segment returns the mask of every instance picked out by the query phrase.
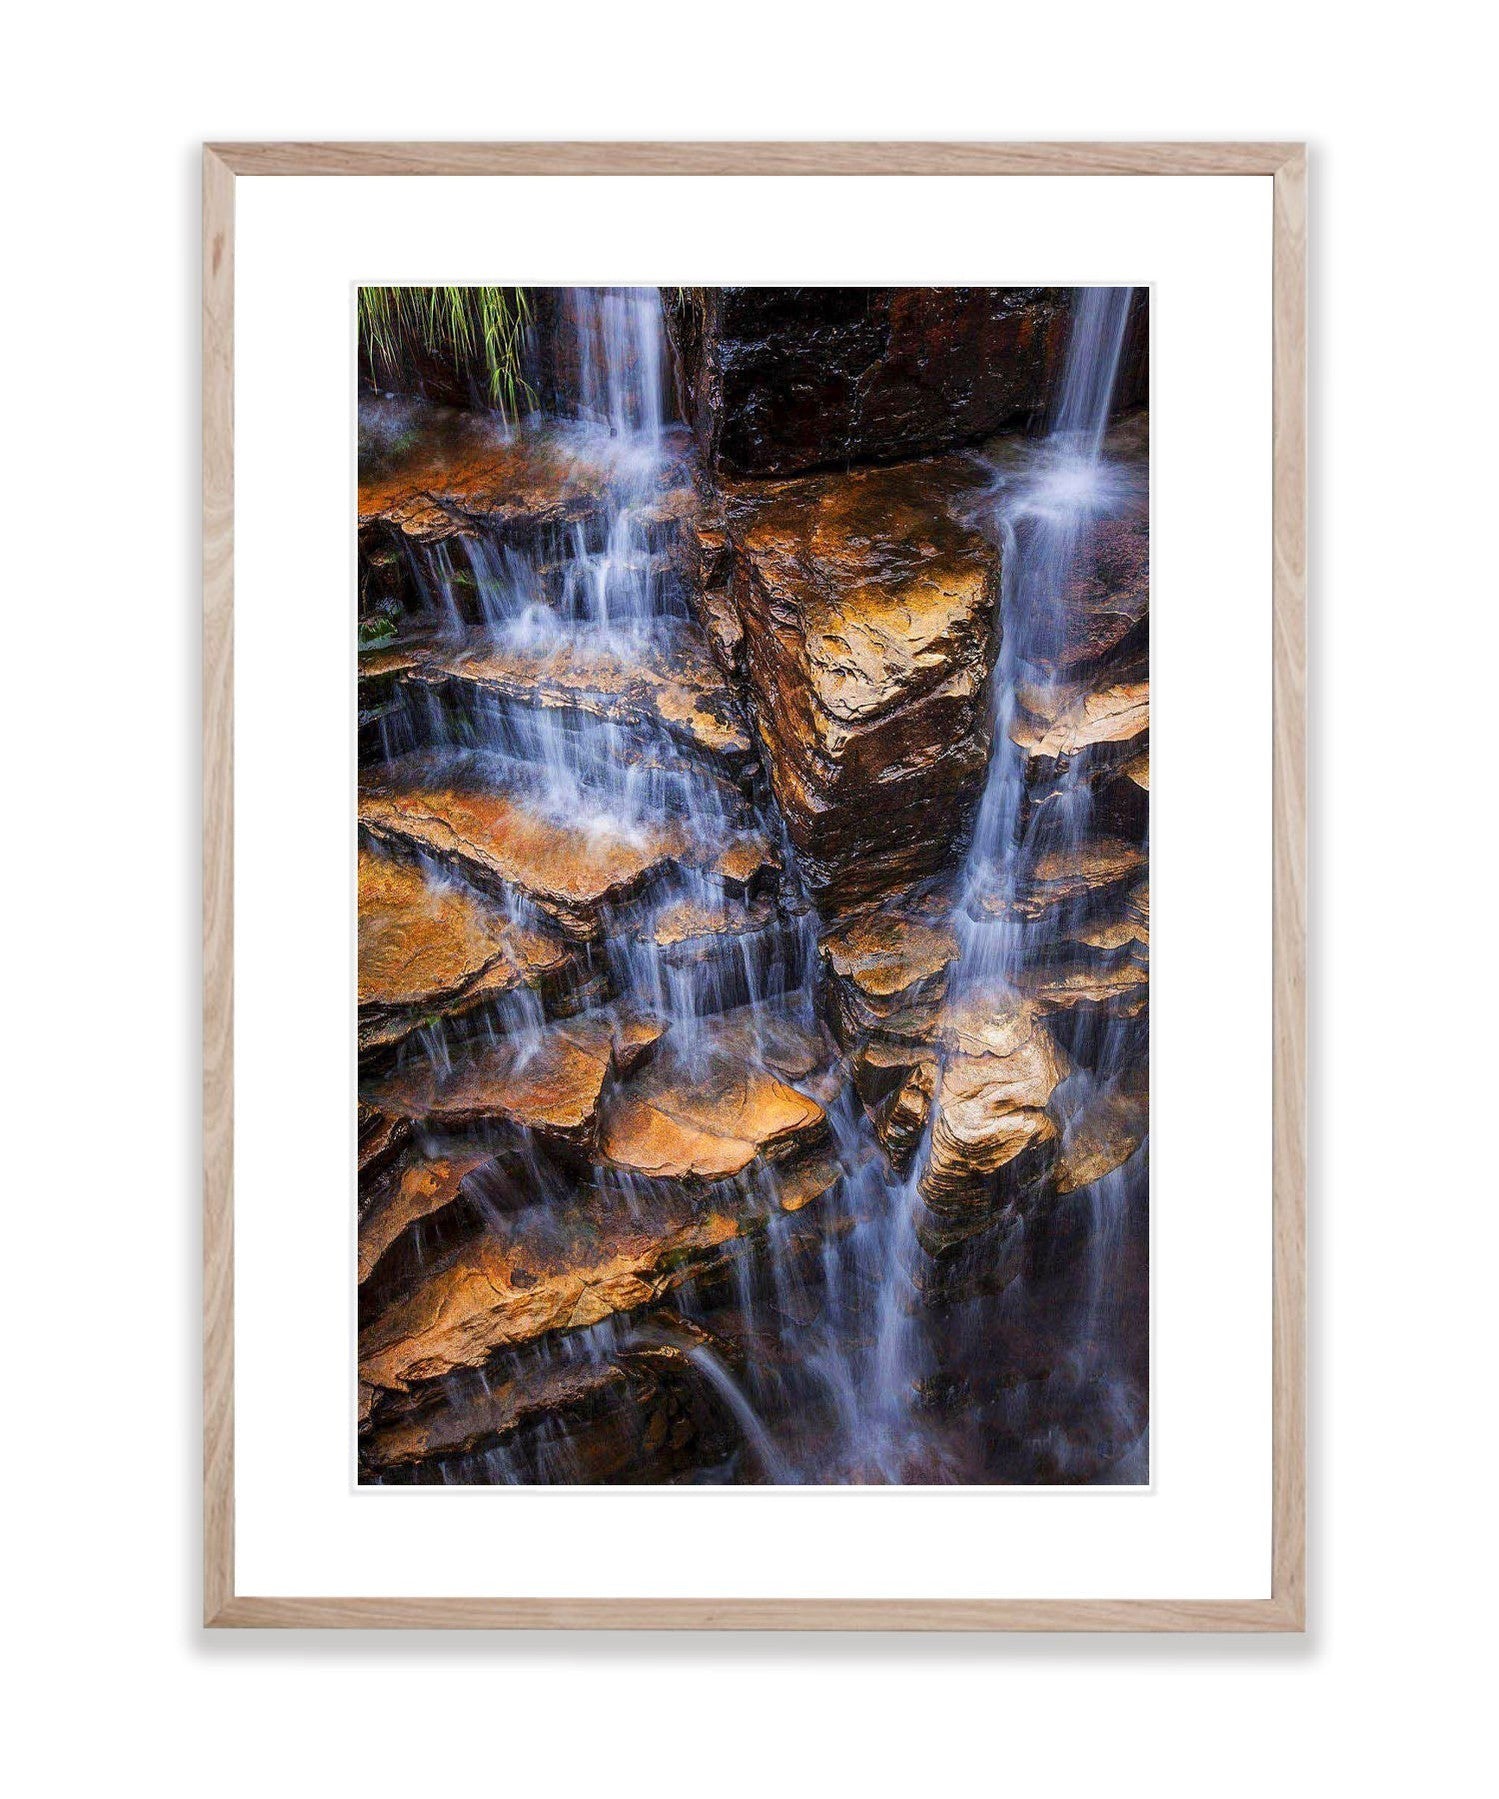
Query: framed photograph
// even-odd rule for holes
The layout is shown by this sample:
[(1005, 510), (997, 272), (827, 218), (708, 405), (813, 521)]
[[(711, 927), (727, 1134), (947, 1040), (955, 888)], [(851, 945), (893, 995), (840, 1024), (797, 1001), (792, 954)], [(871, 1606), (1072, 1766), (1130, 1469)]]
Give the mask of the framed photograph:
[(204, 151), (205, 1622), (222, 1626), (1298, 1631), (1304, 1626), (1305, 153), (1299, 144), (236, 144)]

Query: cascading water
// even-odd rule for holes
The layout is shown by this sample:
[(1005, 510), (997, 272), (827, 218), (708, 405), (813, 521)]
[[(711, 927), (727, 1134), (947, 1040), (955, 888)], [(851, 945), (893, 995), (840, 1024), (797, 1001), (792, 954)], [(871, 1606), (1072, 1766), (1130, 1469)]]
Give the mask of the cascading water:
[[(660, 547), (659, 501), (671, 454), (660, 294), (641, 290), (575, 290), (563, 305), (574, 420), (544, 422), (601, 503), (522, 548), (474, 529), (407, 552), (436, 635), (432, 669), (380, 726), (382, 761), (419, 787), (461, 786), (519, 796), (532, 814), (585, 834), (600, 856), (669, 835), (679, 849), (671, 877), (647, 904), (610, 918), (592, 958), (589, 995), (660, 1016), (683, 1079), (712, 1079), (723, 1022), (743, 1020), (751, 1058), (773, 1063), (779, 1051), (767, 1009), (817, 1030), (816, 915), (797, 881), (794, 856), (761, 788), (736, 788), (661, 736), (649, 741), (608, 709), (513, 703), (501, 674), (515, 666), (595, 670), (601, 690), (619, 694), (652, 674), (690, 608)], [(944, 1429), (934, 1400), (995, 1333), (1031, 1330), (1023, 1275), (995, 1299), (958, 1307), (937, 1333), (922, 1305), (926, 1258), (918, 1233), (931, 1118), (904, 1175), (893, 1173), (862, 1106), (846, 1088), (827, 1105), (838, 1180), (820, 1199), (813, 1227), (782, 1205), (773, 1161), (760, 1177), (758, 1247), (730, 1259), (726, 1281), (681, 1280), (670, 1299), (686, 1335), (678, 1351), (737, 1429), (741, 1451), (701, 1478), (891, 1482), (996, 1478)], [(1106, 436), (1132, 289), (1091, 289), (1076, 296), (1068, 350), (1047, 434), (993, 467), (983, 523), (1003, 547), (1002, 644), (994, 681), (993, 749), (969, 853), (949, 902), (960, 951), (950, 979), (955, 1004), (1017, 993), (1079, 916), (1065, 906), (1038, 925), (1017, 902), (1041, 865), (1077, 859), (1093, 831), (1091, 782), (1076, 762), (1037, 784), (1013, 729), (1023, 708), (1054, 709), (1067, 678), (1060, 653), (1069, 587), (1095, 527), (1138, 498), (1129, 469), (1110, 460)], [(1072, 1198), (1083, 1259), (1067, 1318), (1048, 1327), (1071, 1337), (1063, 1376), (1110, 1418), (1111, 1437), (1144, 1443), (1130, 1394), (1111, 1380), (1109, 1280), (1124, 1216), (1140, 1197), (1142, 1157)], [(395, 1053), (398, 1069), (425, 1066), (445, 1080), (476, 1039), (509, 1047), (522, 1068), (548, 1028), (540, 1003), (525, 988), (464, 1024), (457, 1044), (448, 1025), (433, 1020)], [(566, 1386), (580, 1367), (607, 1367), (642, 1343), (606, 1323), (559, 1333), (561, 1346), (453, 1380), (453, 1403), (479, 1403), (521, 1372)], [(434, 1462), (440, 1477), (502, 1482), (577, 1479), (566, 1429), (548, 1415), (520, 1447)], [(1064, 1131), (1126, 1073), (1136, 1040), (1109, 1026), (1074, 1035), (1071, 1072), (1056, 1094)], [(772, 843), (786, 877), (772, 902), (724, 878), (724, 853), (757, 834)], [(501, 1220), (562, 1193), (549, 1157), (534, 1153), (500, 1197), (475, 1202)], [(605, 1210), (647, 1217), (659, 1199), (651, 1177), (595, 1167), (587, 1177)], [(683, 960), (673, 955), (672, 917), (733, 919), (720, 955)], [(990, 1441), (1025, 1437), (1024, 1398), (993, 1401)], [(518, 926), (546, 924), (524, 901), (506, 901)], [(424, 1151), (447, 1153), (443, 1132), (423, 1127)], [(1016, 1478), (1034, 1478), (1034, 1457), (1015, 1451)], [(1069, 1449), (1055, 1444), (1046, 1465), (1067, 1474)], [(522, 449), (541, 420), (511, 428)], [(736, 1367), (713, 1346), (732, 1340)]]
[(957, 976), (959, 987), (1008, 982), (1036, 947), (1024, 925), (1014, 919), (1016, 892), (1044, 854), (1075, 855), (1090, 826), (1091, 788), (1075, 763), (1065, 767), (1047, 791), (1036, 795), (1027, 787), (1025, 755), (1012, 732), (1023, 689), (1030, 688), (1043, 709), (1060, 682), (1058, 652), (1066, 624), (1066, 593), (1092, 527), (1130, 499), (1133, 475), (1106, 462), (1103, 445), (1133, 289), (1082, 289), (1075, 303), (1071, 339), (1051, 428), (1032, 453), (994, 475), (989, 525), (1004, 545), (1003, 635), (995, 685), (995, 717), (990, 767), (966, 868), (958, 916), (963, 952)]

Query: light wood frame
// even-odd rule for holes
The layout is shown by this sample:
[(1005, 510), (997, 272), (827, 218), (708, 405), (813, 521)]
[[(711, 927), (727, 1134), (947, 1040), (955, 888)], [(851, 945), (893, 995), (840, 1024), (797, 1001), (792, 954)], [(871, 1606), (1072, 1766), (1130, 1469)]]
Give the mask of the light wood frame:
[[(204, 1408), (204, 1622), (213, 1627), (522, 1628), (1297, 1632), (1305, 1628), (1306, 146), (1297, 143), (240, 143), (205, 146), (203, 158)], [(1273, 176), (1273, 1478), (1270, 1598), (1226, 1601), (256, 1597), (234, 1591), (232, 1130), (233, 1131), (232, 607), (233, 608), (233, 271), (236, 176), (836, 175)]]

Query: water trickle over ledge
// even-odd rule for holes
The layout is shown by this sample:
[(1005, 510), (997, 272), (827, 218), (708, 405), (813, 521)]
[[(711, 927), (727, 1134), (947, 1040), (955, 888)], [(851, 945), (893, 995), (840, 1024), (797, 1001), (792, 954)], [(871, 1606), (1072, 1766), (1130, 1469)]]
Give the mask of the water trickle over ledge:
[(360, 510), (360, 1457), (365, 1481), (1114, 1481), (1146, 1478), (1148, 540), (1141, 297), (1127, 290), (645, 291), (539, 295), (532, 370), (550, 408), (513, 423), (400, 393), (362, 395)]

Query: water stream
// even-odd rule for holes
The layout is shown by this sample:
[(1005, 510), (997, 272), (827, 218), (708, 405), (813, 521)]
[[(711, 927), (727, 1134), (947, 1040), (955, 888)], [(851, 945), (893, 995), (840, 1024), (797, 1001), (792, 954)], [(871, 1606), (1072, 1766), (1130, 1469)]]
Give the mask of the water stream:
[[(974, 1462), (938, 1402), (965, 1357), (1039, 1329), (1026, 1310), (1034, 1270), (935, 1325), (922, 1306), (925, 1255), (917, 1234), (926, 1141), (903, 1176), (892, 1173), (860, 1105), (846, 1093), (829, 1112), (842, 1179), (818, 1204), (815, 1232), (765, 1194), (764, 1253), (740, 1256), (729, 1295), (680, 1285), (673, 1303), (700, 1335), (683, 1353), (732, 1418), (745, 1448), (718, 1477), (794, 1481), (1004, 1479)], [(385, 758), (427, 783), (467, 781), (516, 794), (543, 816), (586, 828), (600, 847), (636, 843), (668, 822), (697, 846), (641, 921), (609, 935), (601, 955), (615, 997), (668, 1019), (674, 1054), (709, 1056), (708, 1024), (737, 1007), (753, 1022), (773, 999), (810, 1024), (816, 1015), (816, 922), (774, 811), (662, 742), (643, 755), (638, 737), (620, 724), (434, 684), (383, 725)], [(1107, 455), (1107, 427), (1132, 290), (1082, 289), (1048, 430), (992, 466), (982, 522), (1003, 549), (1002, 642), (994, 684), (993, 752), (970, 850), (952, 896), (959, 951), (953, 993), (1010, 992), (1052, 946), (1016, 914), (1014, 900), (1043, 858), (1075, 858), (1094, 832), (1091, 783), (1074, 764), (1038, 789), (1011, 732), (1024, 693), (1040, 706), (1065, 678), (1057, 652), (1069, 582), (1093, 524), (1132, 500), (1134, 476)], [(666, 462), (680, 450), (668, 417), (661, 302), (655, 289), (575, 291), (567, 303), (577, 420), (546, 425), (602, 486), (601, 521), (562, 530), (522, 552), (478, 532), (411, 549), (414, 576), (455, 658), (554, 652), (619, 671), (645, 665), (690, 607), (659, 552), (656, 512)], [(1083, 1261), (1065, 1283), (1070, 1315), (1059, 1325), (1075, 1346), (1062, 1375), (1121, 1442), (1144, 1441), (1139, 1402), (1112, 1374), (1109, 1289), (1126, 1213), (1139, 1202), (1142, 1157), (1072, 1197)], [(723, 956), (684, 963), (665, 955), (648, 926), (670, 904), (729, 914), (745, 906), (711, 870), (715, 851), (751, 832), (771, 840), (789, 873), (762, 929), (729, 934)], [(1106, 1026), (1080, 1035), (1058, 1104), (1066, 1121), (1107, 1093), (1139, 1046)], [(466, 1479), (571, 1479), (556, 1425), (542, 1427), (528, 1456), (493, 1451)], [(1035, 1446), (1024, 1443), (1031, 1392), (983, 1400), (990, 1445), (1016, 1439), (1013, 1478), (1034, 1478)], [(497, 1042), (539, 1040), (543, 1018), (525, 997), (485, 1026)], [(455, 1052), (449, 1026), (431, 1024), (400, 1055), (446, 1068)], [(598, 1329), (566, 1352), (605, 1361), (621, 1352), (614, 1333)], [(623, 1207), (643, 1203), (638, 1179), (597, 1174)], [(706, 1344), (730, 1338), (744, 1352), (736, 1369)], [(1070, 1448), (1055, 1442), (1044, 1465), (1067, 1477)], [(1072, 922), (1066, 909), (1043, 927), (1052, 935)], [(1138, 1478), (1142, 1446), (1121, 1476)], [(537, 1191), (556, 1184), (537, 1162)]]

